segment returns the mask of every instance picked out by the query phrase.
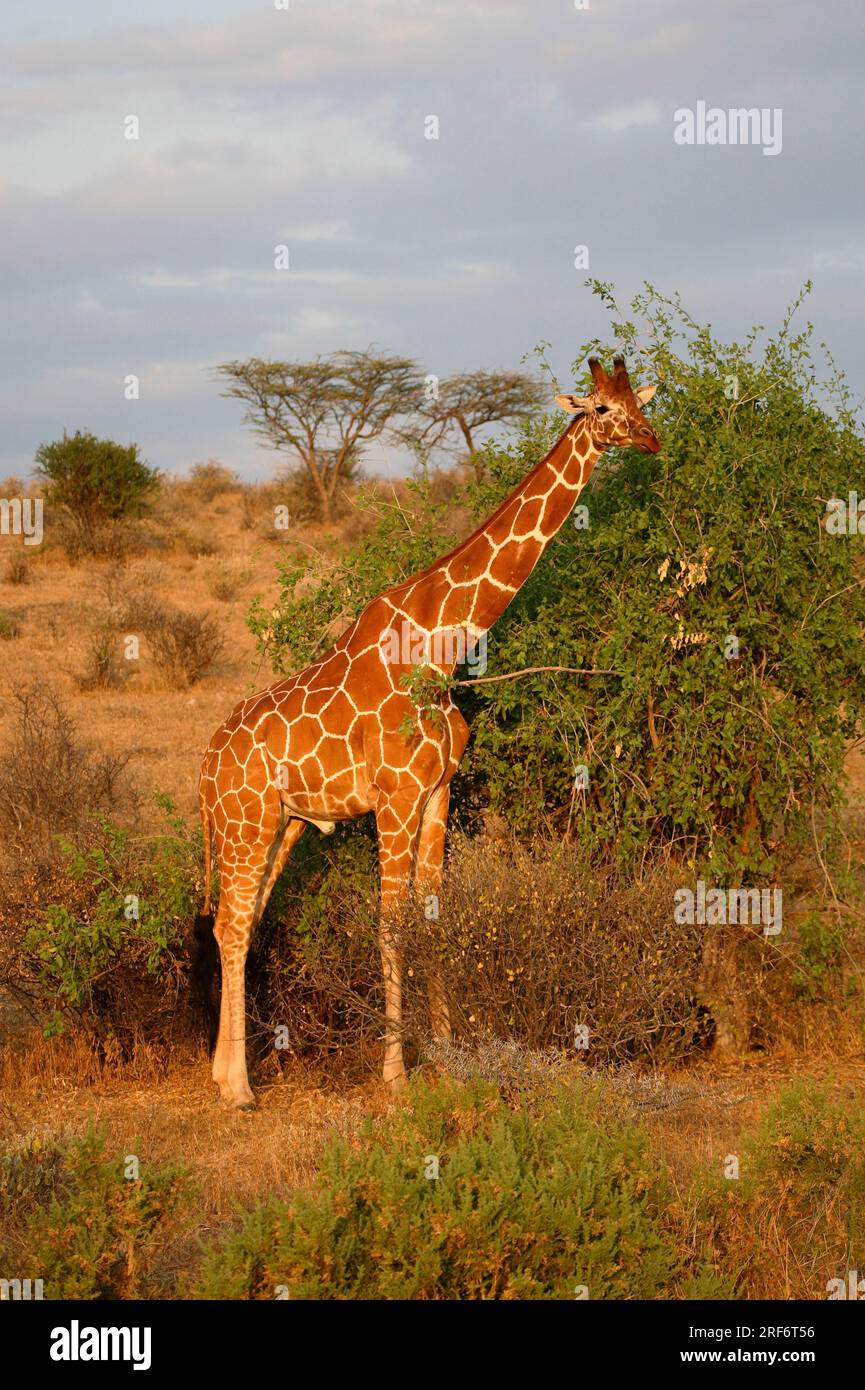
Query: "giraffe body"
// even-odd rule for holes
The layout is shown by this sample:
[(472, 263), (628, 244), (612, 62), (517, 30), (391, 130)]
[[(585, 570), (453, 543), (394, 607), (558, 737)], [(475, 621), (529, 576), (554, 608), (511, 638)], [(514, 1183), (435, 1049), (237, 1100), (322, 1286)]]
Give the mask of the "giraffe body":
[[(447, 692), (435, 711), (420, 713), (402, 681), (417, 661), (447, 675), (503, 612), (569, 514), (599, 455), (612, 444), (630, 443), (654, 453), (659, 444), (638, 407), (653, 389), (632, 392), (622, 363), (609, 377), (593, 362), (594, 392), (589, 398), (558, 397), (559, 405), (582, 412), (541, 462), (469, 538), (429, 569), (376, 597), (324, 655), (298, 673), (241, 702), (214, 735), (203, 759), (199, 789), (209, 887), (211, 834), (220, 868), (220, 901), (214, 928), (222, 967), (220, 1026), (212, 1072), (225, 1098), (242, 1109), (254, 1104), (246, 1073), (244, 967), (251, 935), (294, 845), (309, 823), (328, 834), (338, 822), (374, 812), (377, 824), (381, 897), (380, 932), (386, 1015), (384, 1078), (393, 1085), (402, 1082), (400, 908), (412, 883), (424, 893), (436, 892), (441, 880), (450, 783), (466, 747), (469, 728)], [(430, 985), (432, 1024), (437, 1037), (450, 1035), (447, 1002), (435, 980)]]

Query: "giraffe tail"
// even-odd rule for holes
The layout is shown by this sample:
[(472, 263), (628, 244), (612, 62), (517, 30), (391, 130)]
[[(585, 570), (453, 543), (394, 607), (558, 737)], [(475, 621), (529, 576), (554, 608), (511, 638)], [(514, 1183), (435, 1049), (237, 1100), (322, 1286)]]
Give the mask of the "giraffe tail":
[(211, 838), (211, 823), (203, 797), (201, 803), (201, 817), (203, 834), (205, 883), (203, 908), (195, 917), (190, 977), (190, 993), (194, 1007), (203, 1019), (207, 1031), (209, 1048), (212, 1054), (216, 1042), (218, 1015), (214, 993), (217, 958), (217, 948), (214, 933), (214, 918), (211, 908), (211, 871), (212, 861)]

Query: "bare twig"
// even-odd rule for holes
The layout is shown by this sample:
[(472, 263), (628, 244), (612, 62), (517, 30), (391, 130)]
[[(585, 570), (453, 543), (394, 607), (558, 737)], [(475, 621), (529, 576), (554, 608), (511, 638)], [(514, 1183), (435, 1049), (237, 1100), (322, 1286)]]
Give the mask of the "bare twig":
[(568, 673), (591, 676), (604, 675), (615, 675), (619, 673), (610, 668), (571, 668), (563, 666), (540, 666), (521, 669), (515, 672), (489, 677), (481, 677), (452, 682), (454, 686), (471, 686), (488, 683), (494, 683), (517, 678), (530, 674), (552, 672)]

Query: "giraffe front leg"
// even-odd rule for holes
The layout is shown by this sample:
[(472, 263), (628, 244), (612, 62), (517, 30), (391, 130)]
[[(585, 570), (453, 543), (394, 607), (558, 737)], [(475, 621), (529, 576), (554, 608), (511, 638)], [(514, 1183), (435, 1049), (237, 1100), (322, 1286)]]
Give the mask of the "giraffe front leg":
[(380, 946), (384, 984), (386, 1024), (384, 1038), (383, 1080), (395, 1091), (402, 1089), (407, 1081), (402, 1048), (402, 955), (397, 922), (388, 923), (383, 919), (388, 908), (382, 895), (382, 920), (380, 926)]
[[(418, 896), (423, 900), (433, 895), (437, 898), (441, 887), (449, 798), (449, 785), (443, 784), (434, 791), (424, 810), (418, 843), (415, 879)], [(429, 977), (428, 992), (432, 1033), (434, 1038), (451, 1040), (452, 1032), (448, 1000), (439, 974), (432, 970)]]
[(410, 793), (393, 796), (376, 807), (380, 876), (380, 942), (385, 998), (385, 1021), (383, 1079), (394, 1091), (405, 1086), (406, 1076), (402, 1045), (402, 956), (400, 929), (411, 879), (414, 854), (420, 822), (418, 789), (413, 787)]

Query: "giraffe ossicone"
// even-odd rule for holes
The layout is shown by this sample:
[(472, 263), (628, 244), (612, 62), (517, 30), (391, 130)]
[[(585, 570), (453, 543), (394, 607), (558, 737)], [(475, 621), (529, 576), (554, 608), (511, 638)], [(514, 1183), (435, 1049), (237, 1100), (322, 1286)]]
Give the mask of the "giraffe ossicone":
[[(422, 896), (437, 895), (441, 881), (450, 786), (470, 733), (449, 691), (442, 691), (436, 710), (418, 709), (404, 679), (415, 668), (412, 641), (425, 664), (445, 675), (480, 646), (570, 514), (599, 457), (608, 447), (631, 446), (653, 454), (660, 444), (642, 409), (655, 387), (631, 388), (623, 359), (617, 358), (609, 376), (596, 359), (589, 359), (594, 389), (589, 396), (559, 395), (556, 403), (576, 414), (554, 446), (482, 525), (457, 547), (422, 572), (378, 595), (324, 655), (305, 669), (242, 701), (216, 732), (205, 753), (200, 776), (200, 804), (205, 846), (205, 920), (210, 914), (211, 837), (215, 845), (220, 875), (219, 906), (213, 926), (221, 964), (222, 990), (213, 1075), (224, 1097), (240, 1109), (255, 1104), (247, 1076), (245, 1041), (245, 963), (251, 936), (295, 844), (310, 824), (329, 834), (338, 822), (373, 812), (376, 818), (380, 877), (380, 943), (385, 993), (384, 1080), (397, 1087), (405, 1078), (401, 1031), (402, 956), (397, 925), (410, 886)], [(436, 981), (429, 986), (434, 1035), (450, 1036), (448, 1002)], [(406, 719), (414, 724), (414, 736), (406, 737)]]

